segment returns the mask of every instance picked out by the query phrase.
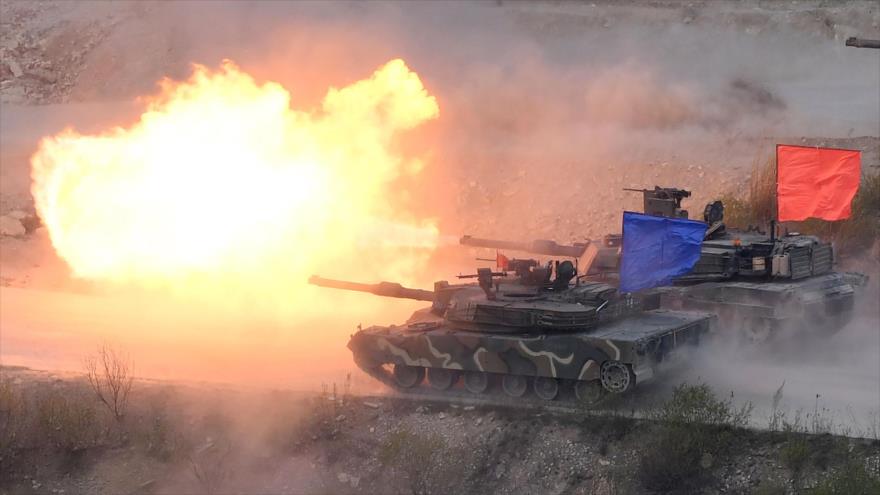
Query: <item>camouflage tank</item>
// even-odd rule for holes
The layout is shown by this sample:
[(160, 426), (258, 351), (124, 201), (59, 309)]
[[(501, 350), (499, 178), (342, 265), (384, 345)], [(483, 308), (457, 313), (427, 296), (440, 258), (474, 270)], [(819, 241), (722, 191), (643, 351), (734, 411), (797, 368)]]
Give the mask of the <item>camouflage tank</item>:
[[(858, 273), (833, 271), (833, 246), (817, 237), (795, 233), (776, 236), (751, 227), (746, 231), (727, 229), (723, 221), (724, 206), (720, 200), (705, 206), (702, 219), (709, 225), (701, 250), (701, 257), (690, 273), (675, 280), (673, 285), (645, 291), (660, 296), (662, 308), (706, 311), (718, 315), (721, 328), (738, 330), (751, 339), (764, 340), (782, 327), (835, 330), (846, 324), (852, 316), (856, 290), (867, 282), (867, 276)], [(622, 239), (620, 235), (607, 235), (600, 241), (562, 246), (550, 240), (519, 243), (463, 236), (459, 243), (471, 246), (515, 250), (555, 256), (567, 256), (586, 261), (582, 269), (588, 280), (600, 280), (613, 286), (617, 283)], [(643, 193), (644, 212), (653, 215), (687, 219), (689, 213), (681, 208), (681, 201), (692, 193), (682, 189), (656, 187), (652, 189), (626, 189)]]
[(364, 328), (353, 334), (348, 345), (358, 366), (372, 376), (399, 390), (418, 390), (425, 377), (433, 390), (450, 391), (460, 379), (465, 390), (474, 394), (485, 394), (498, 383), (506, 396), (523, 397), (530, 387), (539, 398), (552, 401), (565, 389), (572, 389), (579, 400), (593, 403), (606, 393), (623, 393), (653, 376), (669, 354), (688, 344), (695, 344), (711, 329), (715, 318), (707, 313), (658, 309), (658, 295), (620, 295), (615, 288), (603, 283), (578, 281), (574, 265), (569, 260), (540, 266), (536, 260), (511, 260), (507, 271), (495, 272), (483, 267), (473, 276), (478, 282), (452, 285), (444, 281), (435, 283), (433, 291), (406, 288), (395, 283), (363, 284), (313, 277), (309, 281), (314, 285), (431, 302), (431, 306), (415, 312), (405, 324)]

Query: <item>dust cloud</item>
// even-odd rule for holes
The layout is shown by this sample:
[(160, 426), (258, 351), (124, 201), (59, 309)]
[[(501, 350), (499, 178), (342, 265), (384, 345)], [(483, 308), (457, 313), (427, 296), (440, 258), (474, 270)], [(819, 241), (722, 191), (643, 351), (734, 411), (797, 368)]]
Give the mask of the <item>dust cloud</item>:
[(754, 407), (751, 420), (754, 427), (782, 429), (785, 423), (817, 433), (832, 433), (876, 439), (880, 429), (880, 333), (878, 329), (880, 310), (875, 303), (880, 297), (880, 266), (873, 260), (864, 260), (858, 267), (871, 277), (868, 287), (856, 300), (856, 313), (851, 321), (840, 329), (801, 327), (783, 329), (762, 343), (750, 342), (740, 336), (718, 334), (711, 343), (694, 350), (687, 360), (687, 367), (675, 376), (675, 382), (707, 383), (721, 396), (731, 394), (738, 405), (749, 403)]
[[(139, 114), (136, 97), (153, 93), (160, 78), (186, 79), (194, 62), (212, 68), (229, 58), (259, 81), (276, 81), (289, 90), (294, 108), (317, 108), (328, 87), (344, 87), (391, 59), (403, 58), (441, 107), (437, 121), (408, 133), (395, 146), (425, 156), (423, 170), (394, 180), (395, 206), (415, 218), (434, 221), (447, 242), (460, 234), (517, 239), (550, 238), (567, 243), (619, 230), (619, 211), (640, 208), (640, 198), (621, 191), (623, 187), (677, 186), (695, 190), (688, 206), (694, 213), (720, 193), (742, 185), (754, 160), (770, 151), (769, 137), (878, 135), (878, 60), (866, 51), (843, 48), (842, 37), (876, 29), (877, 10), (865, 19), (852, 18), (859, 5), (839, 12), (806, 9), (787, 17), (769, 9), (753, 16), (733, 5), (708, 1), (695, 7), (556, 3), (427, 2), (411, 4), (368, 2), (137, 2), (67, 7), (60, 14), (75, 23), (106, 23), (106, 34), (93, 49), (63, 101), (43, 108), (3, 105), (4, 200), (21, 198), (22, 170), (12, 169), (33, 151), (38, 138), (71, 126), (84, 132), (132, 123)], [(271, 304), (243, 285), (219, 300), (179, 300), (160, 293), (64, 279), (64, 266), (43, 263), (54, 271), (48, 291), (3, 288), (3, 360), (75, 368), (80, 357), (104, 339), (128, 347), (143, 375), (208, 380), (315, 386), (316, 377), (340, 377), (352, 369), (345, 343), (357, 324), (388, 324), (404, 320), (420, 303), (304, 287), (275, 298)], [(473, 252), (442, 244), (419, 267), (398, 281), (417, 288), (473, 270)], [(351, 263), (325, 269), (321, 275), (367, 282), (383, 278), (383, 266), (368, 263), (370, 250), (384, 240), (366, 235), (351, 247)], [(299, 302), (302, 314), (291, 314), (283, 305), (284, 296)], [(786, 383), (787, 394), (796, 387), (794, 378)], [(46, 237), (35, 239), (47, 251)]]

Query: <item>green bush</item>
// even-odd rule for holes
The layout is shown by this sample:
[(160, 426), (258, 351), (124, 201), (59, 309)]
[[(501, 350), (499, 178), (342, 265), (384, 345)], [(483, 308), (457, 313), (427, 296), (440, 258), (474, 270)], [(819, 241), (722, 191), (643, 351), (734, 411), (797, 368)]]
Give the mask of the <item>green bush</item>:
[(684, 385), (676, 387), (671, 398), (661, 406), (654, 416), (658, 426), (640, 453), (639, 466), (639, 478), (645, 488), (658, 491), (696, 491), (709, 481), (713, 468), (719, 464), (718, 459), (728, 455), (737, 429), (747, 425), (752, 409), (749, 405), (736, 409), (732, 400), (718, 400), (706, 384)]
[(822, 481), (815, 487), (804, 492), (808, 495), (841, 495), (874, 494), (880, 493), (880, 479), (871, 476), (860, 462), (854, 459), (850, 459), (843, 466), (830, 476)]
[(779, 452), (780, 460), (792, 473), (795, 480), (799, 480), (802, 471), (810, 457), (811, 451), (807, 434), (804, 432), (788, 432), (786, 440)]
[(417, 434), (405, 429), (400, 429), (389, 434), (380, 446), (378, 457), (382, 464), (405, 473), (414, 493), (453, 493), (468, 491), (465, 487), (469, 477), (464, 464), (468, 453), (457, 449), (450, 449), (443, 439), (433, 434)]
[(752, 495), (786, 495), (787, 492), (784, 484), (778, 483), (763, 483), (756, 488), (756, 489), (752, 491)]

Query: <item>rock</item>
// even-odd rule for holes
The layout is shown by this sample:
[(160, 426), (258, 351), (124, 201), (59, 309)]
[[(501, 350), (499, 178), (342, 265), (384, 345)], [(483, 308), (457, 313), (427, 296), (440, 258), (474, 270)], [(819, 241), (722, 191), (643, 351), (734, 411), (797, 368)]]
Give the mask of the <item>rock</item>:
[(709, 453), (704, 453), (701, 458), (700, 463), (701, 467), (705, 469), (709, 469), (712, 465), (713, 461), (713, 456)]
[(475, 406), (466, 406), (462, 409), (465, 411), (471, 411), (475, 410)]
[(352, 488), (357, 488), (360, 480), (359, 477), (353, 476), (349, 476), (349, 483)]
[(11, 58), (7, 59), (7, 64), (14, 77), (16, 78), (23, 77), (24, 73), (20, 64), (15, 60)]
[(37, 68), (26, 71), (26, 75), (41, 82), (47, 83), (51, 84), (57, 82), (57, 77), (55, 74), (48, 70), (40, 68)]
[(0, 216), (0, 236), (22, 236), (26, 233), (26, 229), (19, 220), (8, 215)]
[(340, 414), (334, 419), (338, 422), (340, 422), (346, 419), (346, 417), (344, 414)]
[(380, 404), (379, 403), (371, 402), (366, 402), (366, 401), (362, 404), (366, 407), (374, 409), (378, 409), (380, 406)]
[(346, 483), (346, 485), (349, 481), (349, 476), (347, 473), (341, 472), (337, 474), (337, 478), (340, 483)]
[(369, 430), (370, 433), (374, 433), (375, 432), (375, 428), (374, 427), (370, 427)]
[(610, 461), (609, 461), (605, 459), (599, 459), (599, 464), (603, 466), (607, 466), (610, 465)]
[(480, 426), (482, 423), (483, 419), (482, 418), (478, 418), (475, 420), (475, 424), (478, 426)]
[(446, 416), (445, 413), (441, 412), (440, 414), (439, 412), (439, 419), (445, 419)]

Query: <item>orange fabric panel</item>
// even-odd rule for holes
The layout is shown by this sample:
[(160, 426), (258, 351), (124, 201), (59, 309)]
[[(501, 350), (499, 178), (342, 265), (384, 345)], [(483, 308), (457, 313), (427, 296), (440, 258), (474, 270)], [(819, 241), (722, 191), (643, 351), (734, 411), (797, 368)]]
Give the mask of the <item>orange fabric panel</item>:
[(831, 221), (849, 218), (851, 211), (851, 203), (858, 189), (860, 181), (860, 151), (783, 145), (777, 145), (777, 212), (779, 221), (800, 221), (811, 217)]
[(509, 267), (509, 259), (498, 251), (496, 251), (496, 267), (504, 271), (507, 271)]

